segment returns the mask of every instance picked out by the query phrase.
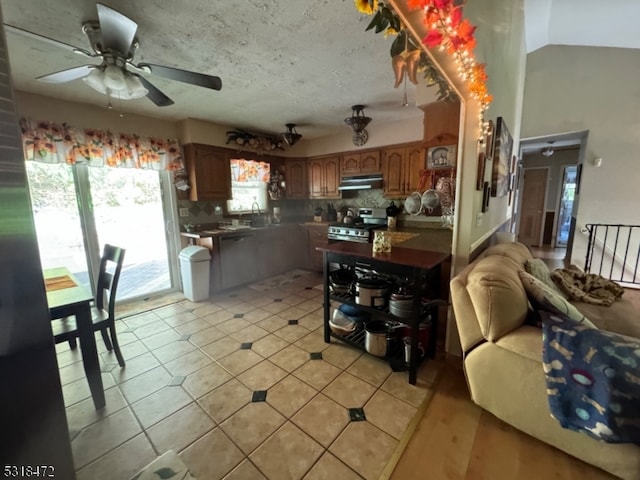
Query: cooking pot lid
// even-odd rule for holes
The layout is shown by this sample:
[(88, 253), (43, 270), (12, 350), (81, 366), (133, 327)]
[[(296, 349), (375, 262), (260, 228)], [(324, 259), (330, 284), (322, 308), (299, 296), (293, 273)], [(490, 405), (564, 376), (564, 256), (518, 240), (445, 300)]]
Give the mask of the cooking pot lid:
[(386, 280), (378, 278), (360, 278), (356, 283), (357, 287), (374, 288), (388, 288), (391, 284)]
[(386, 322), (380, 321), (373, 321), (365, 324), (365, 331), (371, 333), (378, 333), (376, 334), (388, 333), (389, 327)]

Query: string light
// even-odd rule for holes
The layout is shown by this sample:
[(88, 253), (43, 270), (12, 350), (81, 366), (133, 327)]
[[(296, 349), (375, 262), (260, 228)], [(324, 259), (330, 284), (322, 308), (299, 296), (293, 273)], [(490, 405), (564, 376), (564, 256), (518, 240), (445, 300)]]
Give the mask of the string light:
[(472, 50), (476, 44), (473, 35), (476, 27), (462, 17), (462, 6), (454, 6), (454, 0), (410, 0), (409, 5), (414, 8), (422, 8), (425, 16), (425, 23), (428, 27), (428, 31), (423, 41), (430, 48), (438, 47), (441, 52), (447, 51), (455, 61), (459, 78), (469, 85), (470, 95), (479, 102), (479, 140), (484, 138), (489, 130), (489, 122), (485, 121), (484, 115), (492, 100), (492, 96), (488, 93), (486, 85), (487, 77), (484, 64), (477, 63)]

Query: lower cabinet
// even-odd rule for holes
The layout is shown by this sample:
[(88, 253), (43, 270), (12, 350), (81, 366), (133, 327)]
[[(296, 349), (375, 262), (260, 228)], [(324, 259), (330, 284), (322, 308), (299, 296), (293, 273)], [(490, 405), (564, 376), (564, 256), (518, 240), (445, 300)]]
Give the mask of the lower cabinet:
[(313, 225), (305, 226), (308, 238), (308, 251), (307, 255), (308, 259), (307, 268), (314, 271), (323, 272), (323, 255), (321, 251), (316, 250), (316, 247), (327, 244), (328, 226), (324, 224), (320, 224), (317, 226)]

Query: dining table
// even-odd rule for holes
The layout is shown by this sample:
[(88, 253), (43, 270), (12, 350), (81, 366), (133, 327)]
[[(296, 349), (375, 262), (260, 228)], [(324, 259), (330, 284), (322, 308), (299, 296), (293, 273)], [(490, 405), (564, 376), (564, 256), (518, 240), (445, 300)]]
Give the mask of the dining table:
[(51, 321), (67, 317), (75, 317), (82, 358), (83, 366), (90, 390), (94, 405), (97, 410), (103, 408), (106, 403), (96, 343), (93, 328), (91, 312), (91, 304), (93, 296), (90, 290), (86, 287), (65, 267), (57, 267), (44, 270), (45, 285)]

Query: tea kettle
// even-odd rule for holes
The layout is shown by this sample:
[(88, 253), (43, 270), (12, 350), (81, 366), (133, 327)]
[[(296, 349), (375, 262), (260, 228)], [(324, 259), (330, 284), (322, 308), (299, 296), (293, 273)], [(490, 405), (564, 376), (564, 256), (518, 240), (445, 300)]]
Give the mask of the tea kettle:
[(344, 224), (352, 224), (354, 221), (354, 217), (355, 215), (352, 209), (347, 209), (347, 210), (344, 216), (343, 221)]

